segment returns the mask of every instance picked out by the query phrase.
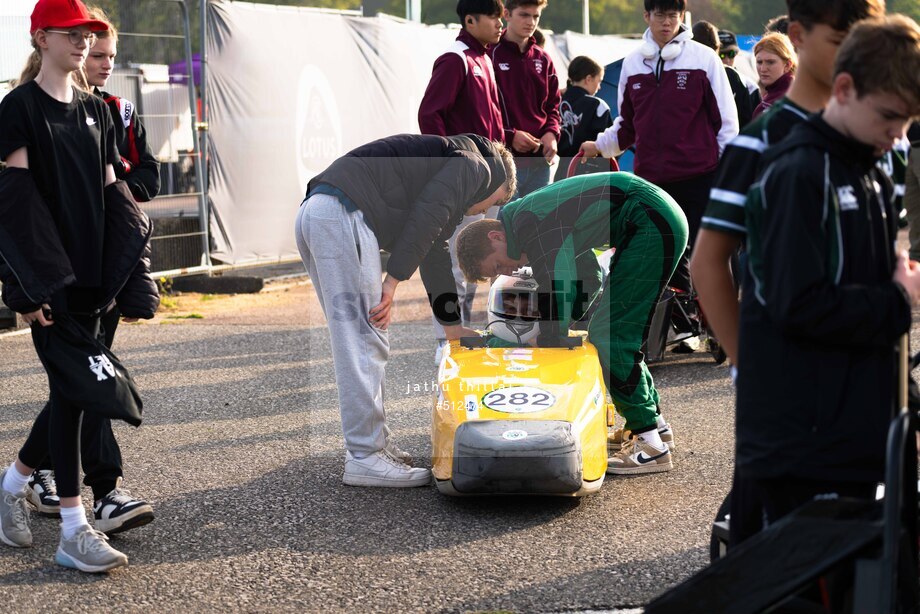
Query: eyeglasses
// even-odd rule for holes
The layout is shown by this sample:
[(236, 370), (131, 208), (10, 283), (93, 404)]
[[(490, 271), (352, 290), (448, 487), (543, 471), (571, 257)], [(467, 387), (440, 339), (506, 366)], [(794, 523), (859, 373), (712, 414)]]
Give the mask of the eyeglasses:
[(88, 47), (92, 47), (97, 43), (98, 38), (95, 32), (83, 32), (79, 30), (67, 30), (45, 29), (45, 33), (55, 33), (67, 35), (68, 38), (72, 45), (79, 46), (82, 40)]
[(720, 58), (724, 59), (726, 58), (730, 59), (734, 59), (738, 54), (738, 50), (730, 50), (726, 51), (721, 51), (719, 54)]
[(662, 22), (668, 21), (671, 22), (680, 21), (680, 13), (675, 11), (666, 12), (655, 11), (651, 13), (652, 18), (657, 21)]

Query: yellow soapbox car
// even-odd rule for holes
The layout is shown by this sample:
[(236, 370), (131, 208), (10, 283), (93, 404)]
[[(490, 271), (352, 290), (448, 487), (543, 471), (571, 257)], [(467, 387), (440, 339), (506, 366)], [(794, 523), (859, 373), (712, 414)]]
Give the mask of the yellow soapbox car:
[(607, 466), (607, 433), (613, 418), (613, 406), (606, 403), (606, 390), (596, 350), (583, 336), (572, 332), (568, 338), (560, 340), (561, 347), (487, 347), (488, 336), (451, 341), (444, 349), (440, 365), (432, 421), (433, 472), (438, 489), (446, 495), (531, 494), (578, 497), (601, 489)]

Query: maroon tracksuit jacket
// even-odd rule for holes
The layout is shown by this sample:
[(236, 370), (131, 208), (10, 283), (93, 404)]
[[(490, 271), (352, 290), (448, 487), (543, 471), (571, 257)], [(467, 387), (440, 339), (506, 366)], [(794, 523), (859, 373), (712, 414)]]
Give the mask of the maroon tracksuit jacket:
[(497, 85), (492, 64), (485, 47), (463, 29), (453, 45), (435, 61), (432, 76), (420, 105), (418, 119), (421, 133), (443, 136), (473, 133), (501, 142), (505, 139)]
[[(526, 131), (538, 139), (549, 132), (559, 139), (561, 125), (559, 110), (560, 96), (558, 78), (551, 58), (531, 37), (523, 53), (517, 44), (507, 41), (504, 32), (498, 44), (489, 49), (499, 89), (506, 144), (511, 145), (515, 130)], [(514, 152), (515, 156), (543, 157), (541, 151), (530, 154)]]

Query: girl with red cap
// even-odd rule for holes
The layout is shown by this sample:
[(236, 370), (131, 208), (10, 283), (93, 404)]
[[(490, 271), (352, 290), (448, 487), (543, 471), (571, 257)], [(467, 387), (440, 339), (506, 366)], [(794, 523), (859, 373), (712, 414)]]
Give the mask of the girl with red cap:
[[(33, 79), (19, 85), (0, 102), (0, 158), (8, 167), (0, 175), (0, 273), (4, 302), (31, 325), (36, 348), (65, 350), (66, 336), (53, 334), (55, 327), (67, 325), (100, 340), (100, 319), (124, 289), (144, 283), (145, 269), (142, 258), (149, 239), (149, 222), (138, 208), (125, 184), (117, 181), (113, 165), (119, 161), (112, 118), (103, 100), (75, 87), (75, 79), (96, 39), (96, 32), (108, 29), (105, 23), (92, 18), (80, 0), (38, 0), (31, 17), (32, 46), (40, 57), (40, 67)], [(127, 564), (127, 556), (109, 546), (105, 535), (89, 526), (80, 496), (79, 473), (80, 422), (84, 407), (77, 403), (53, 370), (47, 367), (51, 399), (36, 419), (29, 436), (12, 465), (0, 473), (0, 541), (15, 547), (31, 547), (32, 539), (26, 507), (26, 483), (45, 455), (50, 452), (56, 471), (62, 526), (61, 540), (55, 558), (58, 564), (88, 572), (101, 572)]]

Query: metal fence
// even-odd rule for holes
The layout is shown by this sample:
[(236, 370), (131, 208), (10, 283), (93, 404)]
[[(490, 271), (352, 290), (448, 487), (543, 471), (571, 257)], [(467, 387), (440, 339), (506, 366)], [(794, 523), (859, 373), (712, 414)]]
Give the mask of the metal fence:
[[(154, 222), (154, 234), (151, 240), (152, 268), (157, 276), (209, 270), (208, 203), (203, 187), (205, 170), (202, 165), (200, 129), (205, 127), (199, 120), (199, 74), (192, 52), (192, 39), (200, 40), (200, 33), (192, 31), (191, 12), (200, 6), (195, 0), (95, 0), (92, 4), (104, 10), (118, 30), (116, 69), (105, 88), (108, 92), (132, 101), (147, 132), (148, 143), (161, 164), (161, 190), (158, 197), (141, 205)], [(31, 50), (28, 36), (29, 16), (35, 0), (9, 0), (10, 4), (0, 11), (0, 83), (5, 86), (17, 78)]]
[(147, 131), (148, 143), (161, 164), (161, 191), (159, 197), (141, 206), (154, 221), (154, 234), (151, 240), (152, 268), (157, 275), (207, 269), (210, 264), (208, 238), (208, 203), (202, 187), (205, 170), (201, 164), (199, 130), (202, 126), (198, 119), (199, 111), (198, 73), (192, 52), (191, 3), (185, 0), (103, 0), (95, 3), (106, 12), (119, 29), (117, 68), (105, 89), (135, 102), (140, 120)]

